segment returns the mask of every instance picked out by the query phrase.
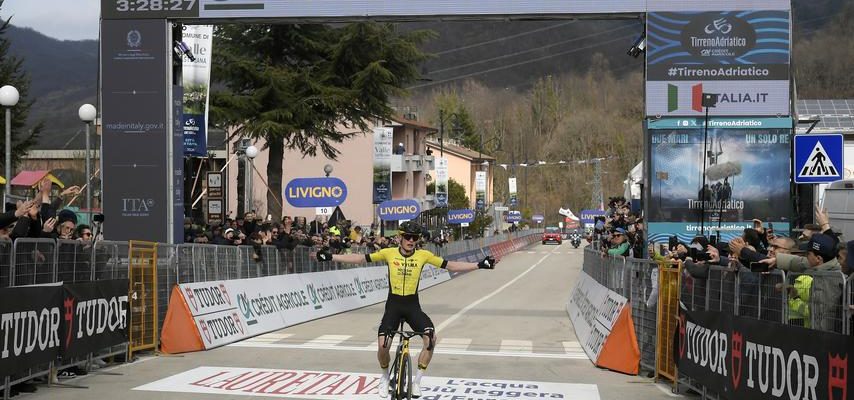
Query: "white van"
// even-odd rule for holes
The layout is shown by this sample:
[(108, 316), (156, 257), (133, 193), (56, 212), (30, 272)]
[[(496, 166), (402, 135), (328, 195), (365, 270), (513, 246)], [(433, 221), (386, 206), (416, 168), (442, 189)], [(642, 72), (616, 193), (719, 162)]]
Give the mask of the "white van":
[(842, 240), (854, 240), (854, 179), (832, 182), (825, 190), (823, 206), (827, 211), (831, 226), (836, 229), (839, 229), (843, 235)]

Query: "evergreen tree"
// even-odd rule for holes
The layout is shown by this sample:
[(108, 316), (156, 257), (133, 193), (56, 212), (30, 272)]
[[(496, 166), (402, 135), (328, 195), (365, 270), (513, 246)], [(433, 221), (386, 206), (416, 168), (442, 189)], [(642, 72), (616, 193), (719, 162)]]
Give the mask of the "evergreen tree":
[[(12, 177), (4, 177), (11, 180), (14, 176), (16, 167), (29, 148), (35, 144), (43, 126), (42, 122), (37, 123), (31, 130), (26, 131), (26, 124), (33, 101), (29, 99), (30, 78), (22, 66), (23, 60), (9, 54), (10, 43), (6, 36), (11, 18), (0, 18), (0, 85), (11, 85), (18, 90), (20, 98), (17, 104), (11, 108), (12, 170)], [(0, 148), (5, 148), (5, 134), (0, 136)], [(5, 156), (0, 162), (0, 175), (5, 169)], [(1, 118), (5, 127), (5, 112)], [(2, 10), (3, 0), (0, 0), (0, 10)]]
[(321, 155), (334, 160), (340, 152), (336, 147), (359, 131), (368, 131), (371, 122), (390, 117), (394, 112), (390, 105), (390, 97), (405, 94), (405, 86), (418, 78), (417, 65), (428, 57), (417, 47), (433, 35), (427, 31), (398, 32), (392, 23), (352, 23), (339, 28), (322, 25), (229, 25), (216, 29), (214, 46), (219, 51), (213, 61), (212, 81), (221, 88), (212, 94), (211, 119), (216, 125), (233, 130), (232, 137), (265, 138), (269, 156), (267, 179), (273, 193), (268, 193), (268, 212), (278, 218), (281, 214), (277, 199), (282, 190), (282, 162), (285, 148), (297, 150), (307, 156)]

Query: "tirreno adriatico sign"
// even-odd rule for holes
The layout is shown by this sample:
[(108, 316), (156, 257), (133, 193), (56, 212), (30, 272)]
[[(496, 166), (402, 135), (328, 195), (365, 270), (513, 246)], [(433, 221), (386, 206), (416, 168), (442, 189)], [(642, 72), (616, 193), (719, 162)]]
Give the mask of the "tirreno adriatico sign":
[(328, 207), (332, 207), (340, 205), (344, 202), (347, 196), (347, 188), (343, 181), (337, 178), (331, 177), (321, 177), (319, 178), (297, 178), (290, 181), (286, 186), (284, 190), (284, 197), (291, 206), (299, 208)]
[(385, 221), (391, 221), (408, 220), (416, 218), (420, 213), (420, 206), (417, 201), (410, 199), (403, 200), (392, 200), (381, 203), (378, 207), (377, 211), (380, 218)]

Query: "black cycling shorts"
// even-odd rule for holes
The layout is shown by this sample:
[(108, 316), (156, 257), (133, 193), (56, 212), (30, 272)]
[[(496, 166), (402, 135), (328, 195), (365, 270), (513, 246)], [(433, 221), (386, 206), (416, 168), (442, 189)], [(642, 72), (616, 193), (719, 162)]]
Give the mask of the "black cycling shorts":
[(389, 294), (386, 304), (384, 313), (378, 331), (378, 336), (391, 336), (391, 332), (399, 330), (401, 320), (405, 321), (414, 332), (425, 332), (428, 328), (434, 330), (434, 325), (431, 319), (422, 311), (417, 295), (401, 296)]

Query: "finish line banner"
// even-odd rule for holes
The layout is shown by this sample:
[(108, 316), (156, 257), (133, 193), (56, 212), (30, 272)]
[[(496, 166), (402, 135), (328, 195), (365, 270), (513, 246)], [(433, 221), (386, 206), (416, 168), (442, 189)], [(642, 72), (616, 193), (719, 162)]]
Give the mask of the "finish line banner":
[[(236, 396), (249, 396), (300, 399), (324, 399), (375, 400), (378, 395), (379, 375), (370, 373), (314, 371), (202, 366), (170, 377), (137, 387), (132, 390), (146, 391)], [(423, 377), (421, 384), (422, 394), (420, 400), (513, 400), (521, 398), (589, 400), (600, 400), (597, 385), (548, 382), (532, 382), (497, 379), (468, 379), (427, 376)]]
[(854, 380), (848, 379), (854, 348), (854, 337), (739, 317), (719, 312), (704, 312), (680, 310), (680, 326), (675, 338), (677, 343), (675, 357), (680, 372), (694, 379), (728, 399), (796, 399), (837, 400), (850, 399), (854, 392)]
[(639, 369), (640, 353), (630, 313), (631, 309), (627, 299), (597, 282), (582, 270), (567, 305), (567, 311), (572, 322), (576, 336), (588, 357), (595, 365), (624, 373), (636, 375)]

